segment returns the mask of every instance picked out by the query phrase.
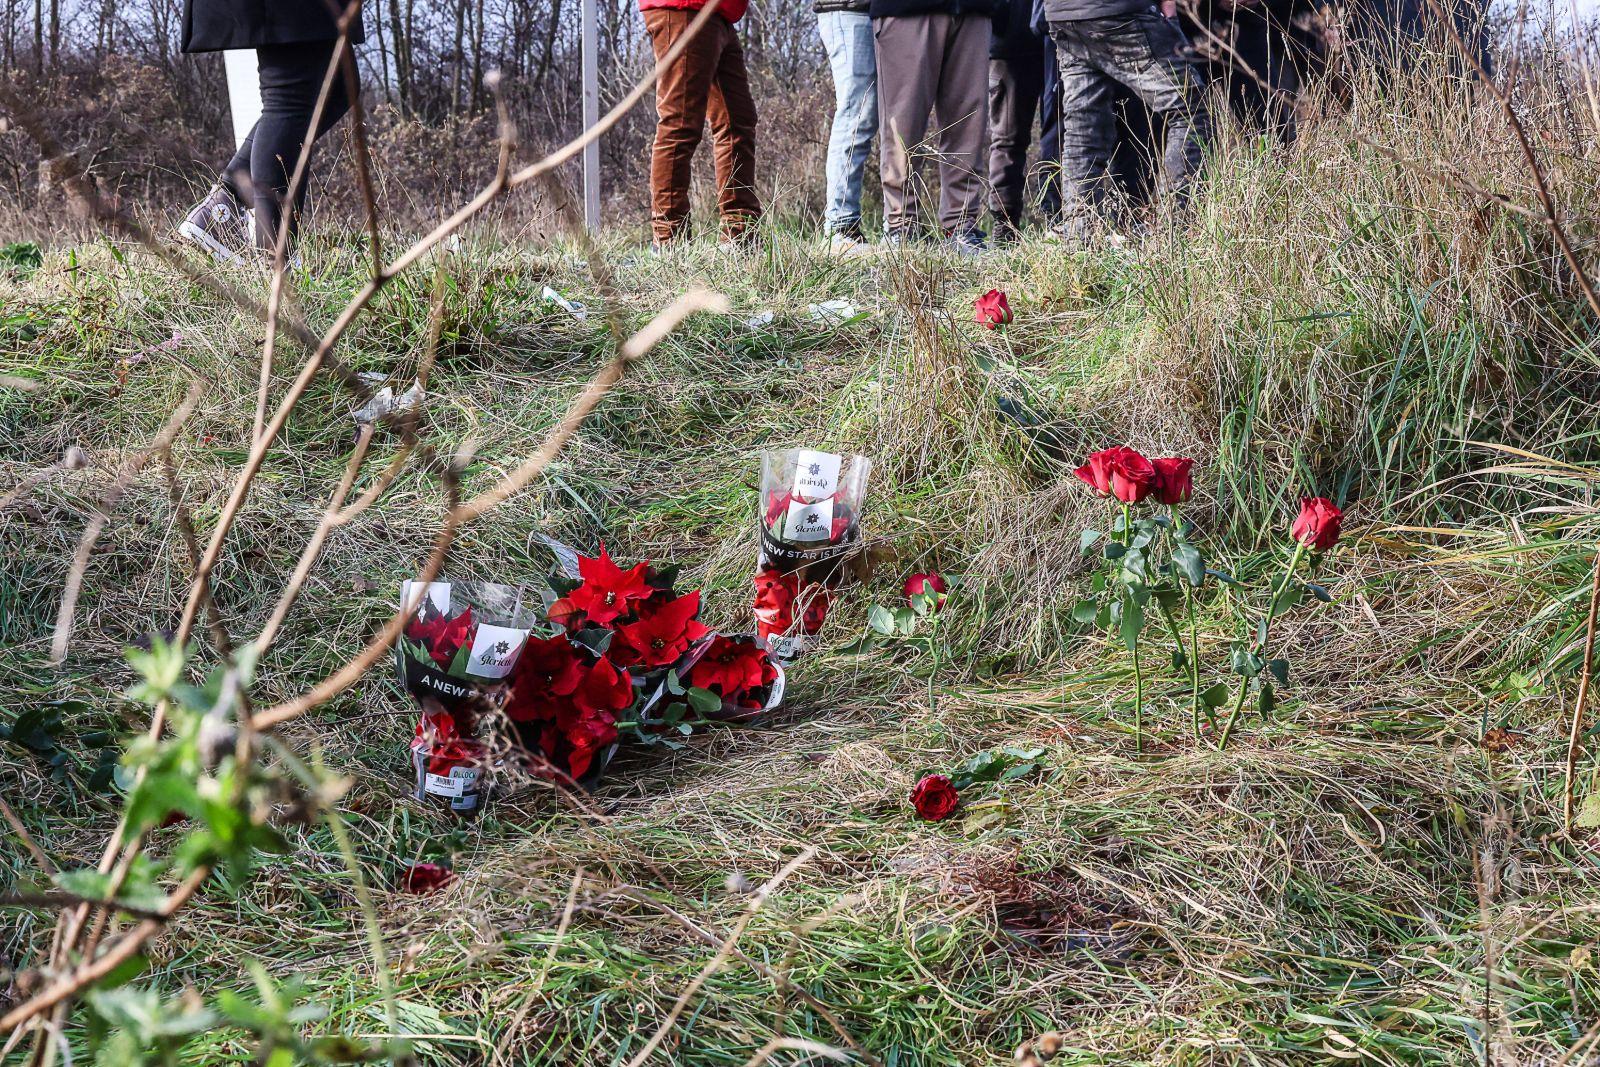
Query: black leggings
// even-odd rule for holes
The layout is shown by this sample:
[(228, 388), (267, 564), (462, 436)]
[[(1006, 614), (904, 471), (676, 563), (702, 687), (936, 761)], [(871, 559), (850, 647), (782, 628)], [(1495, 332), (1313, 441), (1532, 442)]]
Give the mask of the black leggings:
[[(256, 49), (263, 111), (257, 123), (222, 172), (221, 181), (242, 204), (255, 209), (255, 241), (257, 248), (274, 248), (284, 202), (333, 53), (335, 41), (317, 41), (286, 45), (263, 46)], [(327, 132), (349, 109), (346, 81), (342, 71), (336, 74), (313, 140)], [(306, 175), (296, 192), (291, 228), (302, 207), (310, 174)]]

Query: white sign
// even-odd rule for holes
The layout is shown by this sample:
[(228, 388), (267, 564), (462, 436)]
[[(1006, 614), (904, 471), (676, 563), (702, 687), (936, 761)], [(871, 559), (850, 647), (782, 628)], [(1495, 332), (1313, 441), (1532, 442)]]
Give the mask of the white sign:
[(833, 496), (837, 490), (842, 461), (840, 455), (801, 449), (797, 457), (793, 489), (793, 496), (806, 500), (819, 500)]
[(802, 501), (794, 501), (790, 504), (784, 528), (784, 539), (793, 542), (829, 541), (832, 535), (833, 503), (831, 497), (815, 503), (806, 503)]
[(497, 679), (506, 677), (516, 665), (529, 631), (480, 622), (473, 644), (466, 672), (475, 677)]

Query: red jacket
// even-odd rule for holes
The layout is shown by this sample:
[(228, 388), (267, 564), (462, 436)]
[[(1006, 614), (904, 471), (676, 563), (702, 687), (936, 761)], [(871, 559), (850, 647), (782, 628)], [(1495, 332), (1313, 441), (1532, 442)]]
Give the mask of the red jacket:
[[(668, 9), (698, 11), (704, 6), (707, 0), (639, 0), (640, 11), (652, 9)], [(718, 13), (730, 23), (736, 23), (745, 13), (748, 8), (749, 0), (719, 0)]]

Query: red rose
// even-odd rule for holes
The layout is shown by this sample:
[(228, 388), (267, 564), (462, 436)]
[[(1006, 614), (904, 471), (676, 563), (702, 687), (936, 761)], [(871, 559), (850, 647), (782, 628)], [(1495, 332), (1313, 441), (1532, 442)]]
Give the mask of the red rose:
[(1168, 505), (1177, 505), (1188, 501), (1193, 492), (1192, 470), (1195, 460), (1185, 457), (1152, 458), (1151, 462), (1156, 474), (1156, 484), (1153, 494), (1160, 503)]
[(920, 595), (935, 596), (934, 609), (936, 611), (943, 607), (946, 599), (947, 586), (942, 576), (934, 572), (916, 573), (908, 578), (904, 586), (904, 593), (909, 601)]
[(736, 702), (746, 693), (762, 685), (768, 660), (768, 654), (750, 639), (722, 636), (718, 635), (695, 664), (688, 671), (683, 681), (688, 685), (712, 690), (728, 702)]
[(416, 894), (426, 894), (438, 891), (448, 885), (454, 878), (453, 872), (444, 866), (434, 863), (422, 862), (411, 865), (402, 872), (398, 887), (404, 892)]
[(798, 580), (795, 575), (782, 573), (774, 569), (766, 569), (754, 576), (755, 592), (754, 605), (758, 636), (765, 638), (786, 633), (794, 623), (793, 606), (798, 590)]
[(426, 648), (438, 667), (447, 670), (461, 648), (471, 635), (473, 624), (472, 613), (470, 607), (457, 616), (451, 617), (441, 614), (427, 621), (423, 621), (420, 616), (414, 617), (405, 629), (405, 636)]
[(1110, 495), (1125, 503), (1137, 503), (1149, 496), (1156, 486), (1156, 472), (1151, 462), (1135, 450), (1121, 446), (1100, 451), (1088, 457), (1087, 462), (1074, 471), (1075, 475), (1102, 495)]
[(642, 562), (627, 571), (622, 570), (611, 558), (602, 543), (600, 557), (592, 559), (580, 556), (578, 566), (583, 583), (569, 594), (567, 599), (590, 620), (601, 626), (608, 626), (619, 617), (630, 613), (632, 602), (646, 599), (654, 592), (645, 580), (649, 562)]
[(927, 821), (940, 821), (953, 814), (959, 802), (959, 795), (948, 777), (935, 774), (926, 776), (918, 782), (911, 794), (911, 802), (918, 815)]
[(995, 329), (1012, 323), (1013, 317), (1005, 291), (992, 289), (975, 300), (975, 321), (990, 329)]
[(617, 637), (633, 654), (632, 659), (648, 668), (669, 666), (683, 656), (690, 645), (704, 637), (710, 630), (695, 619), (700, 605), (699, 590), (663, 603), (647, 617), (616, 630)]
[(560, 713), (583, 679), (578, 651), (566, 637), (536, 638), (531, 636), (525, 644), (513, 676), (510, 694), (505, 710), (507, 717), (516, 722), (553, 719)]
[(1302, 498), (1300, 511), (1291, 528), (1291, 536), (1301, 543), (1319, 552), (1328, 550), (1339, 540), (1342, 526), (1342, 510), (1325, 497)]

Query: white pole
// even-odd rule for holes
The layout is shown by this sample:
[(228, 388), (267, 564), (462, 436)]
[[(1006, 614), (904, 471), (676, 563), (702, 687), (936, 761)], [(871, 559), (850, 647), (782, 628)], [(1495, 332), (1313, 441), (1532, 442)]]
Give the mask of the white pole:
[[(598, 25), (597, 0), (582, 0), (581, 51), (582, 122), (586, 130), (598, 123), (600, 114), (598, 75)], [(582, 157), (584, 217), (586, 227), (591, 231), (597, 230), (600, 224), (600, 164), (598, 139), (584, 146)]]
[(254, 127), (262, 112), (256, 52), (252, 48), (224, 51), (226, 77), (236, 148), (240, 146)]

